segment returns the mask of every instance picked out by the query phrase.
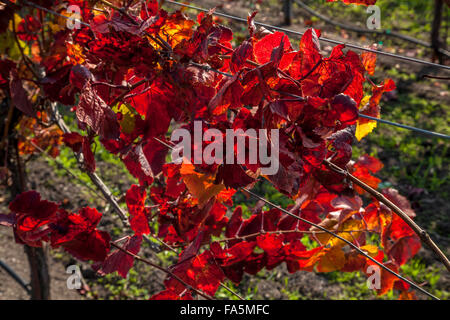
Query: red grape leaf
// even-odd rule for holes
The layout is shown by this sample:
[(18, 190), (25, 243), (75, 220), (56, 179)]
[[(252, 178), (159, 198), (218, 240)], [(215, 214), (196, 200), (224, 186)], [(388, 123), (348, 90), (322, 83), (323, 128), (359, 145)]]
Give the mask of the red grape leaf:
[(74, 132), (70, 132), (72, 133), (64, 133), (63, 136), (63, 142), (75, 152), (77, 153), (81, 151), (82, 145), (83, 145), (84, 137), (80, 135), (81, 134)]
[(77, 214), (73, 213), (69, 213), (63, 210), (59, 210), (57, 219), (52, 227), (51, 240), (52, 247), (57, 247), (61, 246), (67, 251), (80, 260), (84, 260), (103, 261), (106, 257), (110, 248), (110, 235), (106, 232), (97, 230), (96, 227), (103, 215), (94, 208), (85, 207), (79, 210)]
[(149, 299), (152, 300), (193, 300), (193, 298), (189, 292), (188, 292), (181, 296), (181, 295), (169, 289), (164, 290), (154, 295)]
[(146, 193), (145, 188), (140, 187), (136, 185), (132, 185), (126, 194), (126, 201), (130, 216), (129, 220), (132, 229), (136, 235), (150, 234), (150, 230), (147, 217), (145, 212), (145, 205)]
[(412, 208), (410, 203), (407, 198), (399, 194), (398, 190), (397, 190), (393, 188), (387, 188), (382, 190), (382, 194), (397, 206), (410, 217), (413, 218), (417, 215), (415, 213)]
[(375, 72), (377, 57), (376, 53), (372, 52), (363, 52), (361, 55), (362, 62), (368, 74), (373, 76)]
[(102, 138), (109, 139), (118, 139), (120, 132), (120, 126), (118, 122), (116, 114), (111, 109), (96, 92), (89, 81), (84, 87), (80, 96), (79, 103), (76, 109), (76, 114), (81, 128), (84, 129), (87, 125), (97, 134)]
[(272, 51), (280, 47), (284, 50), (281, 52), (287, 52), (292, 50), (292, 48), (288, 37), (284, 33), (280, 32), (274, 32), (276, 33), (269, 34), (264, 37), (258, 41), (254, 45), (254, 55), (258, 63), (263, 64), (267, 63), (267, 62), (271, 61)]
[[(124, 278), (126, 278), (129, 271), (133, 265), (134, 258), (121, 250), (118, 249), (113, 252), (110, 252), (104, 261), (100, 264), (93, 266), (99, 274), (104, 275), (112, 273), (116, 271)], [(126, 241), (121, 247), (125, 250), (137, 255), (140, 249), (142, 240), (142, 236), (136, 236), (129, 237)]]
[(402, 265), (409, 261), (421, 248), (421, 242), (420, 238), (416, 235), (412, 235), (410, 236), (401, 238), (396, 241), (393, 245), (386, 249), (388, 257), (395, 261), (398, 266)]

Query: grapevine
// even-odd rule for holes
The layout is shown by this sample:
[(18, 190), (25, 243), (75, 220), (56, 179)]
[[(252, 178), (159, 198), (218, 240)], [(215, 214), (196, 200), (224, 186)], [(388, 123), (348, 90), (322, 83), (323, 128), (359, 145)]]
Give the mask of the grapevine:
[[(376, 66), (376, 54), (369, 52), (358, 54), (342, 45), (336, 45), (327, 57), (320, 52), (320, 30), (309, 29), (295, 45), (286, 34), (255, 27), (256, 11), (247, 18), (248, 37), (240, 44), (234, 39), (232, 30), (218, 23), (211, 12), (198, 14), (194, 21), (181, 11), (167, 12), (155, 1), (60, 1), (32, 0), (0, 3), (0, 35), (6, 44), (1, 46), (0, 73), (0, 98), (7, 102), (4, 131), (1, 137), (0, 150), (16, 143), (19, 157), (43, 153), (56, 158), (61, 144), (71, 147), (77, 160), (124, 222), (123, 233), (117, 240), (99, 226), (103, 213), (86, 206), (72, 213), (33, 190), (24, 190), (9, 203), (10, 213), (0, 215), (0, 225), (13, 228), (16, 242), (33, 247), (42, 247), (44, 243), (64, 250), (80, 261), (90, 261), (94, 270), (102, 275), (116, 272), (125, 279), (136, 260), (166, 272), (165, 288), (151, 299), (213, 299), (219, 287), (227, 281), (239, 284), (245, 274), (254, 275), (263, 269), (271, 270), (284, 263), (289, 271), (346, 272), (360, 271), (370, 277), (369, 266), (381, 266), (381, 286), (375, 290), (379, 296), (398, 289), (401, 299), (416, 299), (414, 289), (422, 289), (398, 273), (401, 267), (417, 254), (423, 242), (430, 245), (448, 267), (448, 259), (413, 220), (415, 214), (406, 198), (391, 187), (375, 191), (381, 182), (375, 175), (384, 167), (380, 160), (368, 155), (352, 160), (353, 139), (361, 140), (375, 128), (376, 122), (358, 115), (380, 118), (380, 100), (383, 94), (396, 88), (391, 78), (376, 85), (371, 79)], [(176, 145), (169, 135), (174, 128), (181, 128), (194, 135), (194, 122), (201, 123), (203, 130), (215, 129), (225, 142), (228, 130), (242, 130), (244, 139), (252, 139), (244, 133), (251, 129), (277, 130), (279, 137), (279, 168), (275, 174), (262, 174), (265, 164), (250, 162), (247, 151), (234, 147), (234, 157), (244, 157), (245, 164), (229, 163), (197, 164), (193, 156), (177, 164), (165, 161)], [(139, 183), (130, 186), (122, 200), (115, 199), (96, 173), (95, 150), (101, 147), (119, 158)], [(257, 205), (248, 212), (232, 203), (236, 193), (259, 197), (252, 189), (262, 182), (271, 184), (293, 203), (287, 207)], [(162, 249), (178, 252), (178, 261), (168, 270), (139, 256), (142, 243), (153, 238), (164, 244)], [(62, 109), (76, 119), (78, 130), (71, 133), (60, 114)], [(71, 5), (81, 9), (77, 28), (67, 28), (67, 20), (76, 25), (68, 10)], [(192, 142), (192, 149), (205, 149), (213, 141), (204, 141), (199, 145)], [(308, 250), (303, 241), (308, 236), (316, 245)], [(343, 1), (347, 3), (373, 4), (377, 1)]]

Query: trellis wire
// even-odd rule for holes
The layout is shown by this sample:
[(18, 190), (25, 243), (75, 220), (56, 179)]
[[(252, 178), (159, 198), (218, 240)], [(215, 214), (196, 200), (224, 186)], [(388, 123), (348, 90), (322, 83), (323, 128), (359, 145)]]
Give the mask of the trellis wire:
[[(337, 44), (342, 44), (347, 47), (355, 49), (387, 56), (397, 59), (408, 61), (412, 62), (431, 66), (444, 69), (445, 70), (450, 70), (450, 66), (443, 65), (434, 63), (427, 61), (395, 54), (367, 48), (353, 44), (331, 39), (320, 37), (319, 40), (330, 43)], [(302, 36), (304, 33), (292, 30), (263, 23), (258, 22), (254, 21), (255, 25), (259, 25), (267, 28), (293, 34)], [(61, 14), (43, 7), (34, 3), (31, 3), (27, 1), (23, 1), (25, 4), (47, 12), (61, 17), (65, 19), (69, 19), (70, 18)], [(175, 1), (170, 0), (166, 0), (165, 2), (176, 5), (204, 12), (209, 12), (209, 10), (186, 4)], [(234, 20), (247, 23), (246, 19), (231, 15), (219, 12), (212, 13), (217, 16), (220, 16)], [(78, 19), (73, 19), (79, 22), (83, 25), (90, 27), (90, 24), (83, 22)]]
[[(317, 17), (325, 22), (343, 29), (348, 30), (353, 32), (362, 33), (376, 34), (377, 35), (394, 37), (398, 39), (420, 45), (427, 48), (432, 48), (431, 44), (424, 41), (420, 40), (401, 34), (387, 30), (376, 30), (364, 29), (353, 26), (346, 25), (346, 24), (334, 21), (327, 17), (315, 11), (310, 7), (300, 0), (293, 0), (295, 3), (310, 14)], [(438, 49), (440, 53), (450, 57), (450, 52), (441, 48)], [(285, 2), (291, 2), (292, 0), (285, 0)]]
[(377, 118), (359, 113), (359, 117), (377, 121), (378, 122), (394, 126), (412, 131), (440, 138), (449, 139), (450, 139), (450, 136), (445, 134), (430, 131), (423, 129), (418, 128), (402, 124), (401, 124), (387, 120)]
[(320, 225), (314, 223), (306, 219), (302, 218), (275, 204), (253, 192), (246, 188), (240, 188), (244, 191), (248, 193), (257, 199), (258, 199), (269, 205), (273, 208), (277, 209), (290, 216), (301, 221), (306, 223), (319, 229), (344, 242), (361, 254), (375, 263), (381, 268), (395, 276), (399, 279), (407, 283), (411, 286), (430, 297), (436, 300), (441, 300), (435, 296), (427, 291), (408, 279), (405, 278), (394, 271), (393, 271), (369, 255), (367, 255), (364, 251), (354, 244), (348, 240), (340, 236)]
[[(369, 116), (360, 113), (359, 116), (362, 118), (373, 120), (378, 122), (405, 129), (420, 133), (439, 138), (450, 139), (450, 136), (445, 134), (431, 131), (409, 126), (402, 124), (390, 121)], [(32, 6), (36, 8), (44, 10), (49, 13), (57, 15), (65, 19), (70, 19), (67, 17), (54, 11), (45, 8), (33, 3), (27, 1), (23, 1), (28, 5)], [(192, 65), (213, 71), (227, 77), (232, 77), (232, 75), (212, 68), (208, 66), (199, 64), (194, 62), (191, 62)], [(188, 5), (183, 4), (175, 1), (167, 0), (166, 2), (187, 6), (188, 8), (197, 9), (203, 11), (208, 11), (208, 10)], [(84, 25), (90, 27), (90, 25), (86, 23), (79, 21)], [(224, 15), (231, 18), (237, 18), (229, 15), (223, 14)], [(371, 50), (382, 54), (383, 52), (375, 50)], [(360, 48), (363, 50), (370, 50), (365, 48)], [(239, 19), (243, 21), (246, 20), (241, 18), (238, 18)], [(258, 25), (259, 23), (254, 22)], [(263, 23), (259, 25), (264, 25)], [(219, 14), (215, 13), (217, 15)]]
[[(255, 198), (260, 200), (264, 202), (274, 208), (279, 210), (288, 215), (294, 218), (304, 222), (323, 231), (340, 240), (344, 242), (357, 251), (357, 252), (370, 260), (381, 268), (395, 276), (399, 279), (407, 283), (415, 289), (436, 300), (440, 300), (440, 299), (424, 289), (419, 286), (412, 281), (400, 275), (394, 271), (387, 267), (382, 263), (373, 258), (357, 246), (350, 241), (342, 237), (320, 225), (314, 223), (308, 220), (296, 215), (281, 207), (273, 203), (261, 196), (244, 187), (242, 187), (237, 190), (246, 192)], [(157, 141), (168, 148), (168, 149), (173, 150), (173, 147), (159, 139), (155, 137), (152, 138)]]
[[(380, 51), (378, 50), (367, 48), (357, 45), (340, 41), (322, 37), (320, 37), (319, 40), (330, 43), (335, 44), (342, 44), (350, 48), (378, 54), (388, 56), (392, 58), (403, 60), (407, 61), (431, 66), (444, 69), (445, 70), (450, 70), (450, 66), (447, 66), (431, 62), (410, 57), (403, 56), (392, 53)], [(254, 20), (254, 24), (257, 25), (262, 26), (269, 29), (276, 30), (297, 35), (302, 36), (304, 33), (281, 27), (275, 26), (268, 24), (255, 21)], [(199, 11), (205, 12), (209, 12), (209, 10), (191, 5), (186, 4), (171, 0), (164, 1), (171, 4), (188, 8)], [(247, 19), (224, 13), (215, 11), (213, 15), (219, 16), (238, 21), (247, 23)]]
[(0, 267), (3, 269), (27, 292), (27, 294), (31, 295), (31, 290), (29, 286), (24, 281), (13, 269), (4, 262), (1, 259), (0, 261)]
[[(431, 131), (410, 126), (378, 118), (366, 115), (359, 113), (359, 117), (368, 119), (376, 121), (382, 123), (394, 126), (412, 131), (431, 136), (439, 138), (450, 139), (450, 136), (448, 135)], [(190, 64), (203, 69), (215, 72), (228, 77), (233, 77), (233, 75), (214, 69), (207, 65), (203, 65), (198, 63), (190, 62)], [(304, 99), (303, 97), (292, 94), (287, 95), (300, 99)]]

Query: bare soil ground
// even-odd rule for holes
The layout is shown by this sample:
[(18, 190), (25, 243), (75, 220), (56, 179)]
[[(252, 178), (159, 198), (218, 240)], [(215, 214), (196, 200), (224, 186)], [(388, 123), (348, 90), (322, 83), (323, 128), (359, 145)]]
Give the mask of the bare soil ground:
[[(0, 259), (14, 270), (14, 272), (18, 275), (27, 283), (29, 283), (29, 267), (26, 255), (25, 256), (23, 245), (15, 243), (13, 234), (11, 230), (6, 228), (0, 228)], [(51, 280), (50, 286), (51, 290), (51, 298), (55, 300), (77, 300), (81, 297), (76, 290), (69, 290), (66, 285), (67, 277), (66, 270), (63, 264), (62, 264), (50, 254), (48, 262)], [(16, 282), (2, 269), (0, 269), (0, 300), (30, 299), (25, 290)]]

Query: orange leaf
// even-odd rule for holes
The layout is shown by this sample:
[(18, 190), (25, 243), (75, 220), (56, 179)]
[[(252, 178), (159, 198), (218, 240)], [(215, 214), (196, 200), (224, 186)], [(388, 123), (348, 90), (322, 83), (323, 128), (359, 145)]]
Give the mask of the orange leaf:
[[(370, 173), (365, 167), (361, 167), (359, 165), (353, 173), (354, 176), (369, 186), (377, 190), (378, 186), (378, 185), (381, 181), (381, 180), (374, 176), (370, 174)], [(356, 185), (354, 185), (354, 189), (360, 194), (364, 194), (365, 192), (363, 189)]]
[[(350, 242), (354, 242), (355, 239), (358, 239), (361, 233), (365, 228), (363, 222), (359, 220), (350, 219), (341, 224), (337, 232), (340, 237), (345, 239)], [(346, 245), (345, 242), (335, 237), (331, 237), (326, 246), (337, 247), (342, 247)]]
[(365, 68), (369, 75), (374, 75), (376, 65), (377, 57), (375, 53), (371, 52), (365, 52), (361, 54), (361, 56), (362, 62)]
[(186, 162), (181, 165), (180, 173), (184, 182), (192, 196), (193, 196), (197, 199), (199, 207), (203, 207), (206, 202), (213, 197), (220, 193), (225, 187), (223, 184), (214, 184), (215, 176), (214, 174), (206, 173), (200, 173), (195, 170), (195, 166)]
[[(399, 280), (398, 277), (389, 272), (384, 269), (380, 269), (380, 288), (376, 290), (378, 295), (380, 296), (385, 294), (392, 290), (394, 287), (395, 282)], [(384, 264), (384, 265), (391, 270), (397, 273), (398, 273), (398, 268), (395, 264), (391, 262), (388, 262)], [(374, 266), (378, 267), (375, 263), (369, 260), (367, 262), (367, 266), (372, 265), (376, 265)], [(373, 274), (368, 274), (366, 275), (370, 276)]]
[(417, 298), (414, 292), (412, 291), (403, 291), (400, 293), (399, 300), (417, 300)]
[(172, 48), (173, 48), (184, 40), (189, 40), (193, 33), (193, 26), (195, 22), (186, 18), (180, 13), (176, 13), (171, 16), (167, 19), (165, 24), (161, 27), (160, 32), (160, 36), (170, 44)]
[(80, 44), (74, 44), (70, 42), (66, 42), (67, 52), (68, 58), (69, 56), (70, 61), (73, 65), (82, 64), (86, 61), (83, 54), (83, 50)]
[(325, 249), (325, 253), (320, 259), (317, 265), (317, 271), (320, 272), (330, 272), (334, 271), (339, 270), (344, 267), (345, 263), (345, 256), (344, 252), (341, 248), (337, 247), (333, 247), (329, 249)]

